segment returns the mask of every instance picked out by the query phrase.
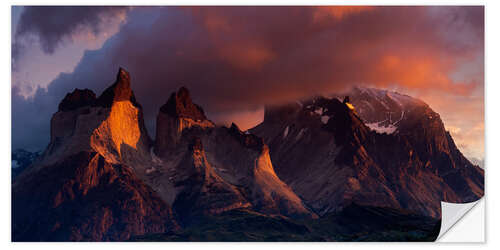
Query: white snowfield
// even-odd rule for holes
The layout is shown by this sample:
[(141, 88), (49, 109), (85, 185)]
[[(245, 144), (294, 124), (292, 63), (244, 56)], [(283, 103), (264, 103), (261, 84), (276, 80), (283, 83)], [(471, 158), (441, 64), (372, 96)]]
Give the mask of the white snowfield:
[(394, 133), (397, 129), (397, 127), (393, 125), (392, 124), (385, 127), (380, 125), (380, 123), (367, 123), (366, 126), (367, 126), (372, 130), (380, 134), (387, 133), (385, 134), (390, 134)]
[[(401, 115), (399, 119), (395, 121), (392, 118), (390, 113), (387, 120), (368, 123), (365, 124), (372, 130), (380, 134), (392, 134), (396, 132), (398, 128), (399, 123), (404, 119), (406, 110), (409, 106), (413, 105), (415, 101), (413, 101), (411, 97), (394, 92), (385, 90), (383, 91), (370, 88), (356, 88), (360, 91), (373, 97), (379, 103), (389, 111), (388, 103), (386, 103), (387, 98), (398, 105), (401, 110)], [(367, 101), (363, 101), (372, 111), (376, 111), (375, 110), (372, 104)]]
[(394, 133), (397, 129), (398, 128), (396, 125), (403, 120), (405, 113), (405, 112), (403, 109), (400, 119), (387, 126), (380, 125), (388, 120), (385, 121), (372, 123), (367, 123), (366, 125), (372, 130), (380, 134), (387, 133), (385, 134), (390, 134)]

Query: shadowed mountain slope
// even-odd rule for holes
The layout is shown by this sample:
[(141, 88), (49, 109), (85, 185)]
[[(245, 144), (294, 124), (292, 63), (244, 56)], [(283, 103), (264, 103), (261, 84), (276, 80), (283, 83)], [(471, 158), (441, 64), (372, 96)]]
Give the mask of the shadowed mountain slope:
[[(374, 97), (370, 98), (360, 95), (349, 95), (350, 102), (342, 102), (335, 98), (318, 97), (308, 100), (278, 107), (266, 108), (264, 122), (250, 131), (261, 136), (270, 147), (271, 157), (277, 173), (296, 193), (320, 215), (341, 209), (352, 202), (372, 206), (384, 206), (411, 210), (434, 217), (440, 217), (440, 202), (471, 202), (483, 196), (484, 180), (484, 171), (469, 162), (456, 147), (450, 135), (446, 132), (438, 114), (421, 101), (394, 93), (390, 93), (393, 107), (405, 107), (397, 120), (388, 122), (377, 114), (385, 114), (375, 107), (391, 108), (388, 104)], [(370, 90), (380, 96), (380, 90)], [(357, 105), (363, 106), (360, 111)], [(363, 117), (371, 122), (367, 123)]]

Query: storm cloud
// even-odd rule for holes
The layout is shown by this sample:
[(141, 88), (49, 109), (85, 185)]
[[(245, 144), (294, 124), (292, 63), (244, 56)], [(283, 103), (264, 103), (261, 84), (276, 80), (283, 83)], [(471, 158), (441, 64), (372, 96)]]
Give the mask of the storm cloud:
[[(241, 7), (136, 7), (128, 13), (127, 20), (118, 33), (112, 37), (99, 50), (87, 51), (72, 73), (59, 75), (46, 89), (39, 89), (34, 96), (27, 100), (17, 95), (13, 87), (13, 147), (43, 147), (43, 141), (47, 142), (50, 117), (65, 94), (75, 88), (91, 88), (98, 94), (113, 81), (118, 67), (125, 67), (131, 74), (133, 88), (139, 102), (144, 106), (146, 122), (151, 132), (158, 109), (172, 92), (182, 86), (189, 87), (196, 102), (207, 110), (210, 118), (223, 123), (239, 114), (258, 116), (263, 105), (280, 103), (317, 94), (325, 94), (344, 90), (354, 85), (367, 85), (387, 88), (395, 87), (418, 93), (439, 92), (465, 97), (483, 87), (483, 75), (460, 70), (469, 61), (479, 61), (472, 66), (483, 72), (484, 44), (484, 11), (482, 7)], [(18, 33), (30, 32), (39, 36), (47, 52), (53, 51), (68, 35), (78, 31), (82, 24), (94, 30), (94, 20), (103, 13), (87, 14), (75, 14), (76, 21), (55, 30), (50, 30), (51, 20), (38, 27), (26, 27), (27, 20), (36, 20), (37, 16), (25, 11), (19, 24)], [(39, 110), (36, 120), (27, 113), (14, 114), (18, 109), (33, 110)], [(27, 128), (45, 139), (25, 138)]]
[(128, 11), (130, 7), (124, 7), (114, 6), (112, 7), (102, 6), (25, 6), (17, 26), (15, 36), (16, 46), (19, 46), (19, 40), (27, 38), (37, 38), (39, 41), (43, 50), (47, 53), (53, 53), (55, 49), (64, 42), (70, 42), (73, 36), (80, 33), (87, 33), (87, 35), (97, 35), (102, 29), (102, 23), (106, 23), (110, 19), (119, 16), (124, 17)]

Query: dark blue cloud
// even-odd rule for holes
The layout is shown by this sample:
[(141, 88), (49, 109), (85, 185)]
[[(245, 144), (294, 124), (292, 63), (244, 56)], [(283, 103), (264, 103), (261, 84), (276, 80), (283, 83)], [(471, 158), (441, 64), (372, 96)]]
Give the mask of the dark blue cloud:
[(44, 52), (49, 53), (53, 53), (56, 48), (65, 40), (71, 40), (72, 35), (82, 30), (87, 30), (96, 35), (101, 32), (100, 22), (105, 18), (109, 18), (128, 11), (128, 7), (112, 6), (25, 6), (17, 26), (15, 36), (16, 43), (25, 37), (31, 35), (35, 36), (39, 41)]

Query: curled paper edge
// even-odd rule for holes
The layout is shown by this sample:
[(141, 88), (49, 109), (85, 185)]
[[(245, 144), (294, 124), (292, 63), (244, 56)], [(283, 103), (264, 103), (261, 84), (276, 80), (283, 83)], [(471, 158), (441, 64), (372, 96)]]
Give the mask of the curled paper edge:
[(478, 200), (473, 202), (467, 203), (455, 203), (441, 202), (441, 209), (442, 213), (440, 233), (436, 239), (436, 241), (440, 241), (440, 238), (444, 235), (474, 207), (483, 199)]

